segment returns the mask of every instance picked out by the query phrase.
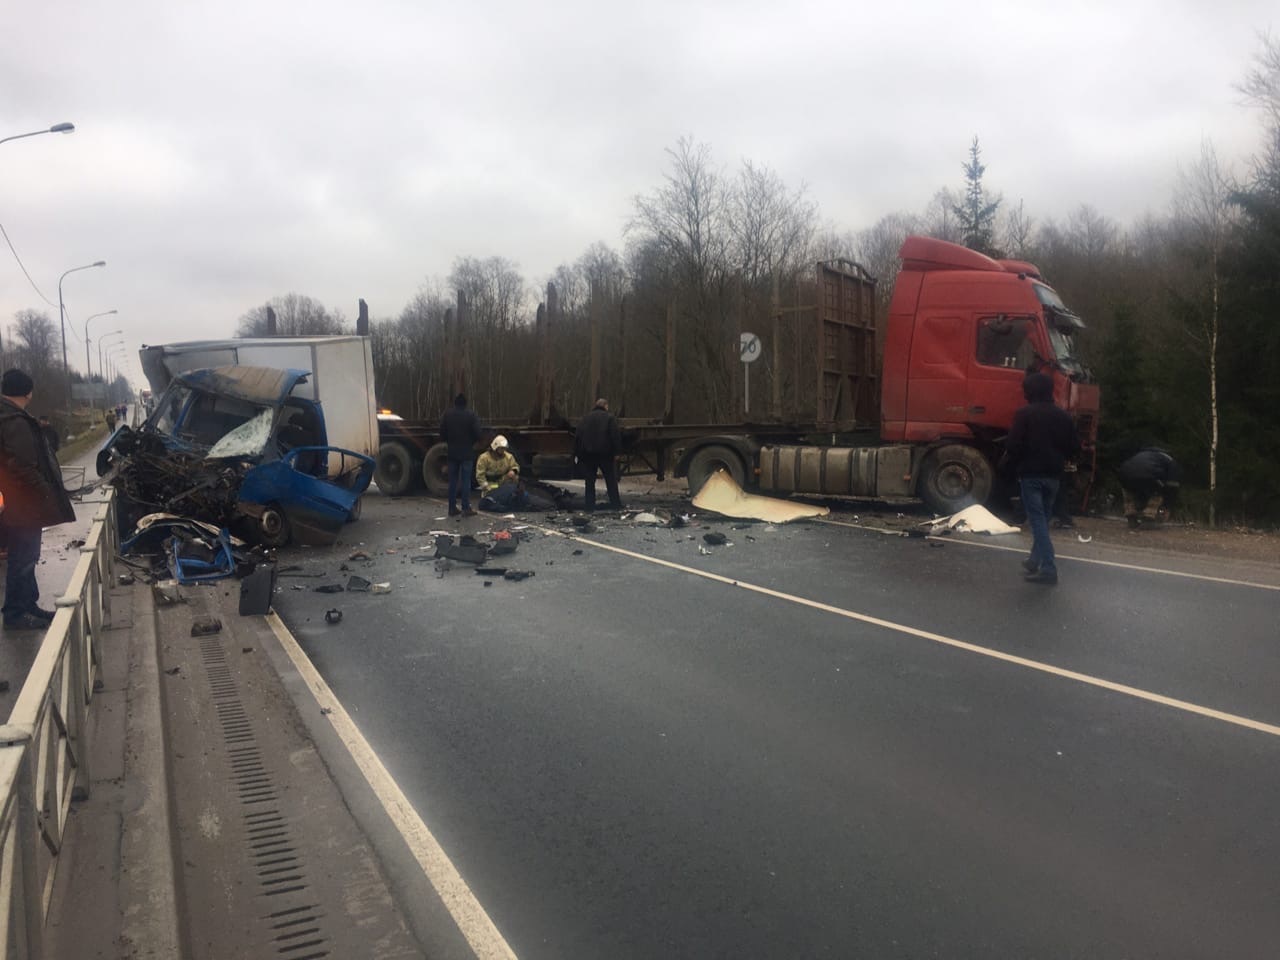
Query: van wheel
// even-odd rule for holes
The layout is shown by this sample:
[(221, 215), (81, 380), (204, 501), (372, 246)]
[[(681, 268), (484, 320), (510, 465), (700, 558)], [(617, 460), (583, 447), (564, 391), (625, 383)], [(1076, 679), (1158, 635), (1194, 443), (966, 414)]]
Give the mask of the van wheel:
[(948, 444), (933, 451), (924, 459), (919, 480), (919, 495), (929, 508), (939, 515), (952, 515), (970, 505), (985, 503), (991, 495), (994, 479), (994, 472), (988, 459), (978, 450), (965, 444)]
[(719, 470), (725, 470), (741, 489), (745, 484), (746, 468), (742, 459), (736, 451), (729, 447), (721, 445), (711, 445), (699, 449), (689, 461), (687, 472), (688, 487), (691, 496), (696, 495), (709, 478)]
[(282, 547), (288, 544), (290, 537), (290, 526), (286, 515), (280, 507), (273, 505), (265, 508), (258, 521), (258, 537), (262, 544), (269, 547)]
[(448, 446), (444, 442), (433, 445), (427, 452), (422, 463), (422, 479), (429, 494), (436, 497), (448, 497)]
[(381, 445), (376, 460), (374, 481), (382, 492), (390, 496), (400, 496), (409, 492), (416, 482), (416, 471), (410, 451), (401, 443), (393, 442)]

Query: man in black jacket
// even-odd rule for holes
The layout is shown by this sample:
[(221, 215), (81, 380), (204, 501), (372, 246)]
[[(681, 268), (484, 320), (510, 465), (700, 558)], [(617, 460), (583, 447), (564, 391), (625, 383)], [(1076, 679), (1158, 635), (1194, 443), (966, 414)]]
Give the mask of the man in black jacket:
[(1023, 382), (1023, 392), (1028, 403), (1016, 412), (1006, 443), (1008, 456), (1018, 475), (1022, 502), (1034, 539), (1029, 557), (1023, 561), (1027, 582), (1049, 585), (1057, 584), (1058, 576), (1049, 528), (1049, 523), (1066, 462), (1078, 456), (1079, 441), (1075, 425), (1070, 415), (1053, 403), (1053, 381), (1047, 374), (1030, 373)]
[(592, 411), (582, 418), (577, 427), (575, 438), (575, 455), (585, 481), (585, 503), (587, 512), (594, 511), (596, 490), (595, 486), (597, 470), (603, 475), (612, 509), (616, 511), (624, 509), (620, 497), (616, 472), (615, 457), (621, 450), (621, 438), (619, 426), (615, 417), (609, 412), (607, 400), (602, 398), (596, 401)]
[(0, 377), (0, 489), (4, 502), (0, 523), (5, 528), (8, 556), (3, 612), (4, 627), (11, 629), (45, 629), (54, 616), (54, 612), (38, 607), (39, 592), (35, 572), (40, 555), (43, 527), (74, 521), (74, 510), (63, 485), (61, 472), (37, 420), (25, 411), (35, 387), (31, 377), (18, 369), (10, 369)]
[[(448, 446), (448, 486), (449, 516), (476, 516), (470, 504), (470, 499), (475, 453), (474, 447), (481, 435), (479, 417), (467, 407), (465, 395), (460, 393), (456, 396), (453, 407), (446, 411), (442, 417), (439, 431), (440, 437)], [(460, 493), (462, 509), (458, 510), (457, 501)]]
[(1130, 529), (1138, 529), (1143, 521), (1159, 522), (1161, 509), (1173, 507), (1176, 503), (1180, 487), (1181, 468), (1169, 453), (1157, 447), (1147, 447), (1126, 460), (1118, 469), (1124, 500), (1124, 510)]

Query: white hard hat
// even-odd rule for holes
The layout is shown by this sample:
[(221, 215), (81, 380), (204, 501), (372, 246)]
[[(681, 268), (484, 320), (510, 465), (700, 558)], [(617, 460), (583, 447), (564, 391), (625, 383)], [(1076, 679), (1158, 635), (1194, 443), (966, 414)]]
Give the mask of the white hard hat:
[(491, 449), (499, 449), (508, 447), (508, 442), (504, 435), (497, 435), (491, 443)]

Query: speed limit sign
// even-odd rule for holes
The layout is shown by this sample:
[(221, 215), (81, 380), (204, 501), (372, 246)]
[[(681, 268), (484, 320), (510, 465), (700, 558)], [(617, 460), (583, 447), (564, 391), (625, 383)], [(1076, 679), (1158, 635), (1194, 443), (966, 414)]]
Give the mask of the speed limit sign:
[(762, 351), (760, 337), (754, 334), (745, 332), (740, 335), (740, 360), (745, 363), (753, 362), (760, 357)]

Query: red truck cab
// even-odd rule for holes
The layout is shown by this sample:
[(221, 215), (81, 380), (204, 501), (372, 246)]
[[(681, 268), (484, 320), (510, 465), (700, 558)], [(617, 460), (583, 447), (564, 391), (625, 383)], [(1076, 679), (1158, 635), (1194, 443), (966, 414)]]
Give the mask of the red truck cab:
[[(981, 453), (988, 471), (997, 460), (1015, 411), (1025, 403), (1020, 386), (1028, 370), (1039, 370), (1054, 377), (1056, 402), (1075, 417), (1085, 452), (1080, 465), (1091, 477), (1100, 393), (1088, 371), (1074, 353), (1074, 335), (1085, 326), (1042, 279), (1036, 266), (1021, 260), (996, 260), (961, 246), (936, 239), (912, 236), (901, 247), (902, 268), (895, 283), (884, 344), (881, 399), (881, 436), (883, 441), (941, 445), (947, 450), (969, 448)], [(926, 464), (922, 482), (939, 482), (953, 494), (962, 486), (980, 502), (992, 477), (963, 475), (985, 467), (968, 454), (949, 475), (936, 461)]]

